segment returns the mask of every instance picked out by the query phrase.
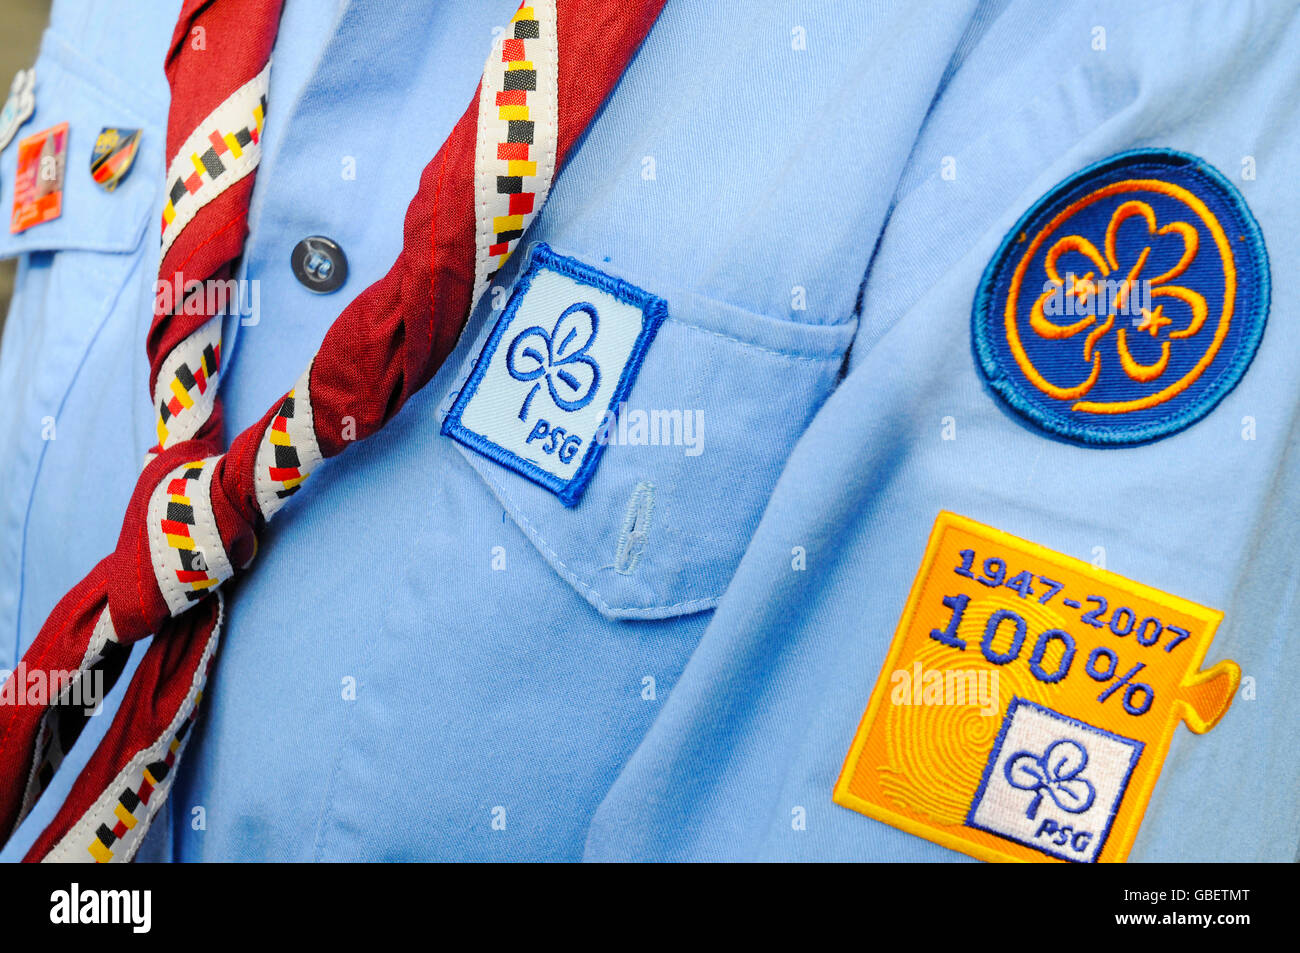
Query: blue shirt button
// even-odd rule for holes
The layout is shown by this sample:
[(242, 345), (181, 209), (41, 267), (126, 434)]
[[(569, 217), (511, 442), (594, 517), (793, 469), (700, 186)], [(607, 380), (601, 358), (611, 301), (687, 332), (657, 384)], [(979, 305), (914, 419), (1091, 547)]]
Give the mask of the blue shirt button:
[(291, 266), (295, 275), (302, 285), (312, 292), (326, 294), (337, 290), (346, 280), (348, 269), (346, 255), (336, 242), (326, 236), (310, 236), (300, 241), (294, 248), (291, 255)]

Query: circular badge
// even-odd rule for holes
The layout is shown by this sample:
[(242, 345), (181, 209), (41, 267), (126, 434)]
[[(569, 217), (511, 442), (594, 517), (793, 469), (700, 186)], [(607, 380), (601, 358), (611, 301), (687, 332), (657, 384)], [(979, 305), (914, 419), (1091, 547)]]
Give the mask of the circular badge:
[(1263, 336), (1270, 296), (1267, 256), (1259, 228), (1240, 194), (1220, 173), (1195, 156), (1164, 150), (1143, 150), (1119, 154), (1087, 168), (1062, 182), (1031, 207), (1006, 237), (983, 275), (973, 308), (973, 339), (977, 362), (990, 387), (1017, 412), (1053, 434), (1088, 445), (1127, 445), (1158, 439), (1186, 427), (1205, 416), (1242, 378)]

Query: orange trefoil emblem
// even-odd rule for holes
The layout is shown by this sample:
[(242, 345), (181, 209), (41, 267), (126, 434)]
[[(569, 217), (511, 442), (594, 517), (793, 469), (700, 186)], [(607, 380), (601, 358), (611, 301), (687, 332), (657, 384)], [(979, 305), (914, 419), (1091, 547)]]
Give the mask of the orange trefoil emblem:
[[(1199, 332), (1207, 319), (1208, 307), (1203, 295), (1173, 282), (1194, 262), (1199, 248), (1197, 228), (1184, 221), (1174, 221), (1158, 227), (1155, 211), (1147, 202), (1130, 199), (1117, 207), (1106, 228), (1104, 256), (1088, 238), (1077, 234), (1066, 235), (1055, 242), (1047, 252), (1044, 265), (1048, 283), (1031, 310), (1030, 325), (1044, 339), (1066, 339), (1087, 332), (1083, 342), (1083, 360), (1093, 365), (1087, 378), (1075, 387), (1053, 389), (1055, 397), (1074, 400), (1088, 393), (1100, 377), (1103, 359), (1097, 345), (1112, 329), (1116, 329), (1116, 347), (1124, 374), (1137, 383), (1159, 379), (1170, 363), (1171, 341), (1192, 337)], [(1124, 221), (1139, 216), (1145, 220), (1150, 239), (1177, 233), (1183, 241), (1183, 253), (1173, 268), (1148, 279), (1143, 273), (1153, 248), (1147, 243), (1131, 264), (1120, 265), (1116, 248), (1118, 232)], [(1135, 309), (1140, 318), (1133, 326), (1133, 333), (1146, 332), (1158, 340), (1164, 328), (1174, 326), (1174, 320), (1165, 314), (1164, 297), (1185, 303), (1192, 317), (1185, 327), (1169, 331), (1161, 342), (1161, 353), (1152, 364), (1138, 361), (1129, 348), (1128, 327), (1115, 328), (1117, 314), (1130, 311), (1130, 299), (1143, 281), (1149, 289), (1146, 305)], [(1068, 326), (1054, 323), (1044, 311), (1048, 302), (1059, 302), (1063, 295), (1074, 296), (1074, 314), (1083, 312), (1086, 316)], [(1070, 270), (1063, 279), (1057, 267), (1061, 257), (1070, 251), (1080, 254), (1094, 266), (1080, 277)]]

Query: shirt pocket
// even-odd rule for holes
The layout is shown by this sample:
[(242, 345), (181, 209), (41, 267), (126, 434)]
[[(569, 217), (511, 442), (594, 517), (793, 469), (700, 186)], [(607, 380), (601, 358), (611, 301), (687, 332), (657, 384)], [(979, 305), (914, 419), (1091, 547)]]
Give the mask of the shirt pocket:
[[(18, 650), (34, 632), (32, 620), (44, 610), (48, 595), (85, 571), (84, 563), (112, 548), (121, 517), (110, 507), (93, 507), (79, 518), (77, 534), (40, 535), (58, 515), (46, 510), (56, 494), (65, 500), (85, 498), (94, 473), (100, 493), (137, 471), (144, 445), (138, 440), (148, 401), (129, 401), (127, 393), (145, 395), (144, 336), (151, 313), (152, 258), (146, 236), (161, 193), (166, 103), (92, 61), (55, 30), (46, 30), (36, 64), (35, 111), (0, 156), (0, 257), (18, 257), (18, 276), (0, 344), (0, 390), (6, 409), (0, 416), (0, 576), (15, 582), (0, 588), (0, 661), (16, 648), (11, 635), (19, 629), (19, 592), (24, 604)], [(25, 138), (67, 121), (61, 216), (14, 235), (7, 224), (13, 207), (17, 144)], [(111, 194), (93, 183), (89, 157), (103, 127), (141, 129), (141, 139), (132, 170)], [(39, 553), (24, 557), (24, 539), (43, 539)], [(93, 411), (63, 414), (68, 407), (115, 408), (112, 415)], [(124, 419), (115, 416), (131, 406), (139, 412)]]
[[(553, 493), (473, 450), (455, 445), (548, 564), (604, 616), (616, 620), (669, 618), (716, 607), (752, 537), (793, 446), (837, 382), (856, 324), (810, 325), (774, 319), (684, 290), (658, 287), (624, 272), (617, 275), (666, 300), (668, 312), (610, 429), (608, 443), (578, 505), (566, 508)], [(480, 329), (441, 412), (444, 417), (472, 370), (495, 321), (495, 314)]]
[[(73, 250), (115, 253), (134, 251), (142, 238), (163, 171), (165, 102), (146, 94), (77, 51), (55, 30), (46, 30), (36, 64), (35, 111), (18, 130), (0, 158), (0, 186), (6, 221), (12, 211), (18, 141), (65, 122), (69, 125), (64, 169), (62, 213), (59, 217), (16, 234), (0, 230), (0, 256), (8, 257), (31, 252)], [(131, 171), (112, 193), (95, 184), (90, 174), (90, 157), (96, 139), (104, 127), (142, 129), (142, 136)]]
[[(140, 316), (137, 306), (150, 300), (133, 293), (127, 302), (121, 292), (135, 268), (163, 180), (165, 103), (154, 100), (76, 49), (54, 29), (46, 30), (36, 64), (35, 111), (0, 157), (0, 198), (6, 222), (13, 208), (18, 142), (61, 123), (68, 123), (60, 216), (15, 234), (0, 228), (0, 257), (20, 257), (20, 277), (6, 331), (4, 358), (7, 364), (22, 356), (24, 377), (38, 376), (62, 396), (105, 318), (119, 306), (130, 313), (131, 333), (138, 331), (141, 352), (151, 310)], [(112, 193), (95, 184), (90, 173), (90, 156), (100, 131), (105, 127), (142, 130), (132, 169)]]

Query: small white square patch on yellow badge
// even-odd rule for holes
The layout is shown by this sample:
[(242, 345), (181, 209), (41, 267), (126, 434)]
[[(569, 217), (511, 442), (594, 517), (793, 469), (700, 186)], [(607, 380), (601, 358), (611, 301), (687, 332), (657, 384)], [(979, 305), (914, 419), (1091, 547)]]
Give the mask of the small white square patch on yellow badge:
[(1241, 677), (1232, 660), (1200, 669), (1222, 614), (946, 511), (939, 514), (893, 641), (834, 790), (835, 803), (948, 847), (990, 861), (1118, 862), (1126, 860), (1179, 720), (1199, 734), (1210, 730), (1226, 712)]

